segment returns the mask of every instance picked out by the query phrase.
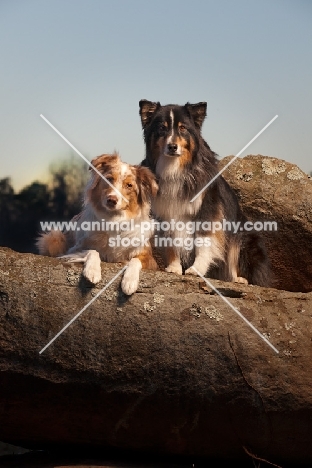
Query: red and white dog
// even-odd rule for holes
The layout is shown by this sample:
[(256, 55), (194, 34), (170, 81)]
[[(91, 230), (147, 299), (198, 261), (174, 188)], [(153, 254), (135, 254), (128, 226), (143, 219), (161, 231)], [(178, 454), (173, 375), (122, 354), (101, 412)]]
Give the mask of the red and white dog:
[[(40, 254), (54, 257), (60, 256), (71, 262), (84, 262), (83, 275), (91, 282), (95, 284), (101, 280), (101, 260), (108, 262), (129, 262), (124, 274), (121, 285), (122, 291), (129, 296), (136, 291), (139, 283), (139, 274), (141, 269), (157, 270), (157, 264), (153, 257), (151, 246), (149, 241), (153, 234), (152, 230), (140, 229), (142, 223), (150, 222), (150, 199), (156, 195), (158, 188), (155, 177), (147, 167), (129, 165), (121, 161), (117, 153), (110, 155), (104, 154), (92, 160), (92, 164), (98, 172), (91, 168), (91, 178), (86, 187), (83, 211), (71, 220), (76, 223), (76, 229), (72, 231), (52, 231), (42, 234), (36, 243)], [(109, 223), (109, 230), (85, 230), (95, 224), (103, 226), (104, 219), (106, 227)], [(126, 222), (130, 223), (132, 219), (133, 230), (120, 230), (121, 223)], [(126, 237), (128, 242), (122, 242)]]

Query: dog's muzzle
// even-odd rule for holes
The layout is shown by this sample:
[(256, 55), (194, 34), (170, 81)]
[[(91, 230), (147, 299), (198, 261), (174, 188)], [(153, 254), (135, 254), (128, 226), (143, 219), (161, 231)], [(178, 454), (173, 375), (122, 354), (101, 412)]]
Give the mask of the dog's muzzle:
[(181, 154), (181, 153), (180, 149), (178, 145), (174, 143), (169, 143), (167, 146), (166, 156), (180, 156)]
[(109, 195), (107, 198), (106, 202), (106, 206), (110, 209), (116, 209), (116, 208), (118, 201), (118, 197), (115, 195)]

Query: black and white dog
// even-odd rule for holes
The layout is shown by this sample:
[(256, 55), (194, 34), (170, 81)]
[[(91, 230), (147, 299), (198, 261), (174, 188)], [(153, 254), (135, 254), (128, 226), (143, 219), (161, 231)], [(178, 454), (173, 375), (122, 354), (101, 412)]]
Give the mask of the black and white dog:
[[(192, 222), (195, 227), (194, 232), (173, 228), (167, 234), (174, 242), (165, 249), (166, 271), (178, 274), (200, 274), (226, 281), (248, 283), (264, 286), (269, 286), (270, 270), (266, 250), (261, 236), (256, 232), (247, 232), (242, 228), (247, 220), (240, 209), (235, 193), (221, 175), (195, 199), (191, 201), (218, 173), (218, 162), (215, 154), (201, 135), (201, 128), (206, 115), (206, 103), (178, 105), (162, 105), (158, 102), (141, 100), (139, 106), (146, 147), (146, 157), (141, 164), (148, 167), (156, 174), (159, 187), (158, 193), (152, 201), (152, 212), (157, 219), (172, 224), (172, 220), (186, 224)], [(235, 222), (241, 226), (236, 235), (230, 230), (209, 228), (209, 221), (211, 226)], [(184, 240), (192, 239), (193, 245), (191, 249), (185, 248), (185, 244), (175, 241), (182, 236)]]

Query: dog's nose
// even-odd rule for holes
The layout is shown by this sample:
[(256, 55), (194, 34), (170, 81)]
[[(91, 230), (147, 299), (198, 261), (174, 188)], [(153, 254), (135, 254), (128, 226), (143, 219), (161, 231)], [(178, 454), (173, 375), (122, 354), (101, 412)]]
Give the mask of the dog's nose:
[(118, 200), (117, 196), (113, 195), (111, 195), (107, 197), (107, 205), (112, 208), (116, 206), (118, 201)]
[(168, 149), (170, 153), (175, 153), (177, 151), (178, 147), (178, 145), (173, 143), (169, 143), (171, 144), (168, 144)]

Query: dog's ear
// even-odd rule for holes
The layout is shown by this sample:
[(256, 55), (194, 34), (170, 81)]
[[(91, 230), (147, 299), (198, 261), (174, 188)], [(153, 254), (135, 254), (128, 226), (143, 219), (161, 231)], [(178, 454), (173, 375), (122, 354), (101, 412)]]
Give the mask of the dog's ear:
[(140, 166), (135, 166), (136, 170), (136, 176), (137, 182), (139, 189), (139, 199), (143, 204), (150, 201), (151, 198), (156, 196), (158, 189), (158, 185), (156, 181), (155, 175), (151, 171), (151, 170), (146, 167)]
[(92, 166), (89, 166), (89, 170), (93, 170), (93, 167), (99, 171), (99, 172), (104, 173), (106, 172), (108, 168), (115, 164), (116, 164), (119, 159), (119, 155), (116, 153), (112, 154), (104, 154), (97, 157), (92, 160), (91, 163)]
[[(104, 175), (109, 169), (111, 167), (119, 160), (119, 155), (116, 153), (112, 154), (104, 154), (99, 156), (95, 158), (91, 161), (92, 167), (90, 164), (89, 169), (91, 171), (91, 179), (87, 187), (87, 191), (88, 197), (92, 191), (97, 185), (101, 179), (99, 172)], [(97, 169), (97, 171), (93, 169)]]
[(188, 103), (185, 106), (185, 107), (193, 119), (196, 126), (200, 129), (201, 129), (204, 120), (206, 116), (207, 104), (206, 102), (200, 102), (196, 104), (192, 104)]
[(149, 124), (155, 111), (160, 107), (160, 103), (158, 102), (152, 102), (144, 99), (139, 101), (139, 105), (140, 109), (139, 114), (140, 112), (141, 121), (143, 129)]

